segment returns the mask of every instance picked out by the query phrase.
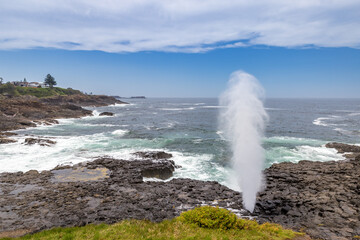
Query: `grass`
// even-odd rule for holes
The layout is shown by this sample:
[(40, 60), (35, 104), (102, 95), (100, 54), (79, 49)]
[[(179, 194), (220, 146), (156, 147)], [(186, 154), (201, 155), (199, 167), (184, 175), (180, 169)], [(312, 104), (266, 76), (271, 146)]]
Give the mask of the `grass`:
[(80, 91), (69, 88), (66, 89), (58, 87), (48, 88), (42, 88), (24, 87), (20, 87), (20, 86), (16, 87), (11, 84), (6, 84), (0, 85), (0, 94), (4, 94), (13, 96), (28, 95), (34, 96), (39, 98), (55, 96), (62, 95), (66, 95), (81, 94), (81, 92)]
[[(193, 240), (197, 239), (212, 240), (255, 239), (264, 240), (268, 239), (279, 240), (291, 239), (303, 235), (290, 230), (284, 229), (279, 225), (267, 223), (260, 225), (253, 221), (236, 218), (242, 223), (239, 226), (235, 225), (228, 229), (218, 228), (201, 227), (194, 222), (188, 222), (183, 216), (158, 223), (142, 220), (125, 220), (115, 224), (109, 225), (104, 224), (96, 225), (91, 224), (83, 227), (60, 228), (56, 228), (25, 236), (15, 239), (28, 240), (44, 240), (57, 239), (70, 240), (74, 239), (83, 240), (116, 240), (128, 240), (130, 239), (135, 240), (139, 239), (154, 240), (171, 240), (180, 239)], [(220, 208), (208, 207), (213, 208), (208, 211), (216, 211)], [(197, 216), (196, 209), (187, 212), (191, 212)]]

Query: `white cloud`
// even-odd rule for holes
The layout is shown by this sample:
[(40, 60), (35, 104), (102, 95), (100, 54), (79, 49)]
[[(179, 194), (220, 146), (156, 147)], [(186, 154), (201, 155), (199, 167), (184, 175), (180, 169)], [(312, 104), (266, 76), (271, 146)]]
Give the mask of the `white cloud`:
[(358, 48), (360, 44), (360, 0), (301, 0), (297, 1), (285, 0), (179, 0), (58, 0), (0, 0), (0, 49), (22, 49), (42, 47), (75, 50), (99, 50), (109, 52), (166, 51), (181, 52), (200, 52), (220, 48), (242, 47), (252, 45), (263, 45), (289, 47), (317, 46), (322, 47), (351, 47)]

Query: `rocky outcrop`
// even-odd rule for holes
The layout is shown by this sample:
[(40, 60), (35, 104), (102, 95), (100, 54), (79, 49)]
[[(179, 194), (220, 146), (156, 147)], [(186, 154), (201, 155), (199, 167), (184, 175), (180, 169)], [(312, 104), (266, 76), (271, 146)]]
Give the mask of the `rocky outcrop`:
[(161, 151), (154, 151), (150, 152), (135, 152), (134, 155), (141, 158), (146, 159), (168, 159), (172, 157), (173, 157), (172, 154)]
[(103, 112), (98, 115), (100, 116), (112, 116), (115, 114), (111, 112)]
[(69, 96), (59, 96), (40, 99), (32, 96), (7, 97), (2, 97), (0, 104), (0, 131), (8, 131), (30, 127), (34, 127), (38, 124), (52, 124), (57, 123), (55, 119), (64, 118), (77, 118), (85, 116), (92, 115), (92, 111), (84, 109), (80, 106), (105, 106), (111, 104), (120, 104), (124, 103), (112, 97), (99, 95), (73, 95)]
[(151, 177), (157, 177), (156, 169), (170, 172), (174, 171), (174, 162), (167, 160), (155, 160), (127, 161), (105, 158), (101, 158), (89, 163), (85, 163), (73, 166), (58, 167), (53, 170), (40, 172), (35, 171), (12, 173), (4, 173), (0, 175), (0, 192), (2, 196), (0, 200), (0, 236), (15, 236), (19, 231), (23, 234), (59, 226), (79, 226), (90, 223), (113, 223), (125, 219), (147, 219), (153, 221), (159, 221), (172, 218), (178, 215), (183, 211), (202, 204), (213, 204), (240, 210), (241, 195), (215, 182), (207, 182), (188, 179), (176, 179), (166, 182), (143, 181), (144, 175)]
[(339, 153), (343, 153), (343, 156), (348, 159), (355, 159), (360, 157), (360, 146), (355, 145), (351, 145), (342, 143), (333, 142), (325, 145), (328, 148), (335, 148), (338, 152)]
[(360, 161), (356, 160), (346, 160), (342, 161), (322, 162), (301, 161), (297, 164), (293, 163), (285, 163), (275, 164), (265, 170), (267, 185), (265, 190), (259, 194), (258, 201), (255, 210), (255, 214), (259, 216), (259, 220), (275, 222), (287, 227), (298, 230), (302, 229), (311, 236), (315, 238), (326, 239), (350, 239), (355, 236), (360, 235)]
[(55, 141), (49, 140), (49, 139), (33, 138), (26, 138), (24, 142), (26, 145), (30, 145), (39, 144), (41, 146), (50, 146), (55, 144), (57, 142)]
[(70, 104), (80, 106), (90, 106), (95, 107), (106, 106), (108, 105), (117, 103), (118, 104), (128, 104), (115, 98), (110, 96), (102, 95), (92, 95), (76, 94), (78, 95), (62, 96), (58, 96), (46, 98), (41, 99), (42, 102), (45, 103), (53, 105), (66, 104)]
[(351, 152), (352, 153), (360, 153), (360, 146), (346, 144), (342, 143), (333, 142), (325, 145), (328, 148), (335, 148), (338, 152), (339, 153)]
[(0, 137), (0, 144), (2, 144), (13, 143), (17, 141), (9, 138), (4, 137)]

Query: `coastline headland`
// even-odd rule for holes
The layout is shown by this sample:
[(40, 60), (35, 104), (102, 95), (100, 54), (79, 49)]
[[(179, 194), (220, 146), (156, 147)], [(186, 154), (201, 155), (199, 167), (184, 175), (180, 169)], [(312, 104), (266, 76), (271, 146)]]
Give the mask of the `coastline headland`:
[(10, 137), (16, 133), (6, 132), (29, 127), (35, 127), (39, 124), (51, 125), (57, 123), (56, 119), (65, 118), (77, 118), (92, 115), (92, 111), (84, 109), (83, 107), (96, 107), (105, 106), (113, 104), (126, 104), (126, 103), (117, 99), (116, 98), (104, 95), (95, 95), (75, 94), (73, 95), (64, 95), (41, 98), (29, 95), (17, 96), (12, 97), (0, 95), (0, 143), (8, 143), (16, 141), (8, 137)]

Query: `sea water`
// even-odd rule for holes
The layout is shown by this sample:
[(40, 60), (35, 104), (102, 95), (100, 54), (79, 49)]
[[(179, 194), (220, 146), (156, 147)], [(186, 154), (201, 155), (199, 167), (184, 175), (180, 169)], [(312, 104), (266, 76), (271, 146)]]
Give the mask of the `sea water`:
[[(173, 154), (173, 160), (183, 168), (176, 168), (174, 178), (183, 177), (202, 180), (215, 180), (237, 190), (237, 187), (229, 177), (231, 172), (230, 163), (231, 154), (229, 146), (218, 126), (218, 118), (220, 107), (216, 98), (196, 98), (192, 99), (164, 98), (150, 98), (148, 99), (125, 99), (131, 104), (125, 105), (117, 104), (105, 107), (89, 108), (95, 115), (78, 119), (62, 119), (59, 124), (50, 126), (40, 126), (16, 131), (18, 142), (0, 145), (0, 172), (26, 171), (31, 169), (44, 170), (50, 169), (60, 164), (74, 164), (104, 156), (130, 160), (135, 158), (132, 153), (138, 151), (165, 151)], [(327, 142), (335, 141), (354, 144), (360, 143), (360, 99), (266, 99), (265, 105), (269, 118), (266, 128), (265, 136), (262, 141), (266, 156), (265, 167), (282, 162), (297, 162), (301, 160), (324, 161), (339, 160), (344, 158), (334, 150), (324, 147)], [(52, 138), (57, 144), (50, 147), (35, 145), (24, 145), (24, 139), (30, 135)], [(103, 111), (114, 112), (115, 116), (98, 116)]]

